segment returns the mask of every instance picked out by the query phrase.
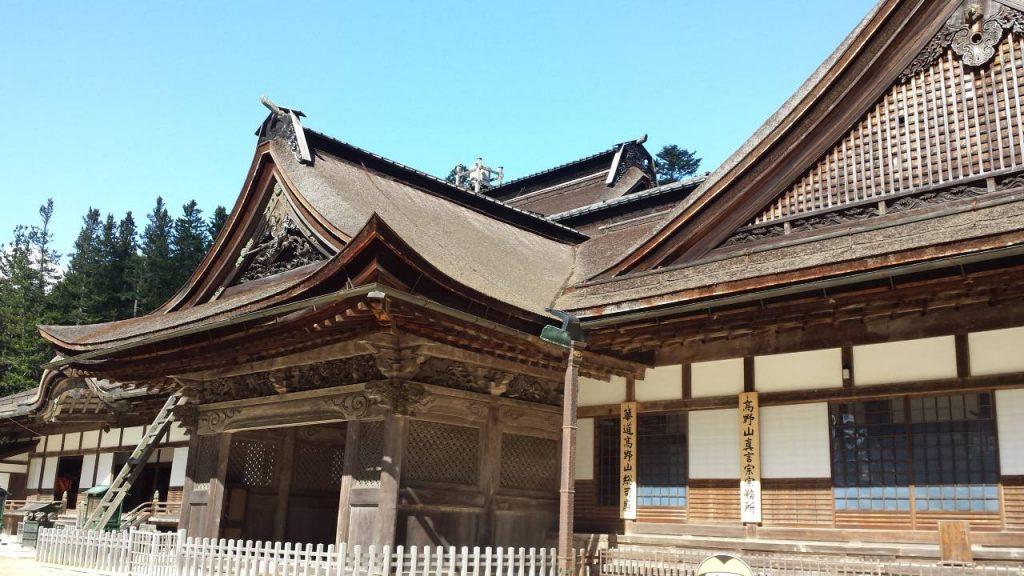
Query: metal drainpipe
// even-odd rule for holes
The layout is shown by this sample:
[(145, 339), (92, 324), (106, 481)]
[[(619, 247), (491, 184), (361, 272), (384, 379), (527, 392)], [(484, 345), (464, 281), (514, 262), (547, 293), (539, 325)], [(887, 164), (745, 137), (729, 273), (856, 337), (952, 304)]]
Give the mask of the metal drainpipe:
[(558, 559), (560, 576), (568, 576), (573, 574), (574, 562), (574, 525), (574, 507), (575, 459), (577, 420), (578, 386), (579, 361), (583, 355), (576, 349), (574, 341), (570, 341), (567, 365), (565, 374), (562, 423), (562, 446), (560, 480), (559, 508)]

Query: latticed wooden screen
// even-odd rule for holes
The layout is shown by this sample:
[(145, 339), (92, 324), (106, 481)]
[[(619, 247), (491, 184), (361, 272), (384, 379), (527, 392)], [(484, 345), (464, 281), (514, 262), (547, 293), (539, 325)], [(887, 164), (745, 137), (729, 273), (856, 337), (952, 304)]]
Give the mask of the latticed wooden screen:
[(353, 474), (354, 485), (358, 487), (373, 487), (379, 485), (381, 468), (380, 464), (383, 453), (383, 444), (384, 424), (380, 421), (373, 421), (360, 423), (358, 450), (358, 464)]
[(436, 482), (469, 485), (477, 485), (479, 477), (480, 431), (475, 428), (415, 420), (410, 423), (407, 447), (403, 467), (403, 480), (407, 482)]
[(882, 98), (829, 152), (753, 220), (755, 224), (965, 178), (1024, 166), (1024, 107), (1019, 92), (1020, 82), (1024, 81), (1024, 39), (1010, 32), (1000, 44), (992, 61), (982, 68), (965, 67), (948, 49), (945, 56), (903, 83), (896, 83)]
[(195, 491), (205, 491), (209, 489), (209, 483), (215, 471), (218, 458), (217, 453), (219, 439), (217, 436), (201, 435), (197, 440), (192, 489)]
[(227, 484), (242, 486), (250, 488), (270, 488), (276, 484), (277, 443), (271, 441), (251, 438), (235, 438), (232, 443), (227, 472)]
[(559, 465), (558, 442), (551, 439), (512, 434), (502, 434), (501, 486), (507, 488), (550, 491), (558, 489), (559, 479)]
[(344, 451), (343, 447), (319, 444), (305, 443), (298, 443), (296, 447), (295, 460), (292, 482), (292, 488), (296, 490), (327, 492), (337, 492), (340, 486), (343, 472), (344, 456)]

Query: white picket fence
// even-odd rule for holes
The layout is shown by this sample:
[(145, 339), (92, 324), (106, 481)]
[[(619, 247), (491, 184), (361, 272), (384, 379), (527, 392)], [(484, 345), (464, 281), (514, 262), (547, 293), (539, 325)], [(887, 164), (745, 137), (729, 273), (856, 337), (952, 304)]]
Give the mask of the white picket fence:
[(188, 538), (183, 532), (165, 533), (138, 531), (104, 533), (74, 529), (41, 529), (37, 548), (37, 562), (49, 565), (79, 569), (111, 576), (557, 576), (557, 556), (554, 548), (381, 547), (302, 545), (288, 543)]

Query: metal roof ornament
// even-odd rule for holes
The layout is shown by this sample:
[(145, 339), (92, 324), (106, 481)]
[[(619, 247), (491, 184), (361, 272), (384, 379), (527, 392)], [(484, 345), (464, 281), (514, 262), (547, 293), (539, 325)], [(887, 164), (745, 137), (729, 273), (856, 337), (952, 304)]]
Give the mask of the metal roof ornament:
[(472, 168), (466, 168), (463, 164), (458, 164), (455, 168), (455, 185), (460, 188), (470, 190), (476, 193), (480, 193), (483, 190), (495, 187), (502, 185), (504, 178), (504, 169), (501, 165), (496, 169), (491, 168), (483, 164), (483, 159), (478, 157), (475, 162)]

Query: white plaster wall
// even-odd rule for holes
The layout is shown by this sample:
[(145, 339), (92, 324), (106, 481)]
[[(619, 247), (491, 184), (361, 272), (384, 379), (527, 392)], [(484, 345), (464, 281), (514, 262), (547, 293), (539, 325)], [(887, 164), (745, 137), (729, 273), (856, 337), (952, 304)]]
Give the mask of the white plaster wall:
[(1006, 329), (972, 333), (968, 334), (968, 343), (970, 355), (970, 370), (973, 375), (984, 375), (1024, 371), (1024, 327)]
[(93, 485), (93, 481), (96, 464), (96, 454), (84, 454), (83, 459), (82, 470), (79, 483), (80, 489), (91, 488)]
[(645, 374), (644, 379), (635, 381), (635, 392), (637, 401), (654, 401), (680, 399), (682, 395), (682, 365), (670, 365), (648, 369)]
[(0, 472), (13, 473), (26, 473), (28, 469), (28, 463), (16, 463), (0, 462)]
[(110, 430), (102, 433), (100, 444), (100, 446), (105, 448), (110, 447), (117, 447), (119, 444), (119, 440), (121, 431), (120, 428), (113, 428)]
[(175, 421), (170, 425), (169, 440), (171, 442), (185, 441), (189, 439), (187, 432), (180, 422)]
[(858, 346), (853, 346), (854, 381), (855, 385), (870, 385), (956, 377), (956, 365), (955, 340), (953, 336), (938, 337)]
[(132, 427), (124, 428), (121, 443), (124, 446), (136, 447), (141, 442), (144, 432), (144, 426), (136, 426)]
[(822, 388), (842, 387), (841, 348), (798, 352), (754, 357), (754, 378), (755, 390), (759, 392), (773, 392)]
[(1024, 389), (1014, 389), (1012, 390), (999, 390), (995, 392), (995, 397), (998, 441), (1001, 475), (1024, 475)]
[(46, 436), (41, 436), (38, 440), (36, 447), (34, 450), (35, 453), (43, 453), (45, 450)]
[(743, 392), (743, 358), (735, 358), (715, 361), (698, 362), (691, 364), (691, 394), (693, 398), (729, 395), (736, 395)]
[(81, 433), (70, 433), (65, 435), (63, 451), (75, 451), (79, 449), (81, 445)]
[(577, 480), (593, 480), (594, 454), (594, 419), (590, 418), (578, 419), (578, 426), (576, 440), (576, 459), (575, 472)]
[(59, 452), (61, 450), (62, 442), (62, 437), (61, 433), (56, 435), (51, 435), (47, 436), (46, 445), (46, 451), (49, 453)]
[(613, 376), (608, 382), (584, 377), (580, 377), (579, 384), (579, 406), (588, 406), (612, 404), (618, 404), (624, 402), (626, 398), (626, 383), (625, 378)]
[(107, 452), (99, 454), (97, 461), (96, 485), (108, 485), (112, 482), (113, 478), (112, 470), (114, 453)]
[(32, 458), (29, 463), (28, 474), (27, 489), (37, 489), (39, 485), (39, 481), (43, 464), (43, 458)]
[(0, 488), (5, 490), (9, 490), (10, 480), (10, 473), (0, 473)]
[(58, 460), (58, 457), (52, 456), (45, 459), (40, 487), (41, 490), (51, 490), (54, 486)]
[(689, 460), (689, 477), (696, 479), (738, 479), (740, 470), (738, 409), (720, 409), (714, 410), (691, 411), (688, 416), (689, 442), (688, 450)]
[(12, 461), (23, 462), (27, 463), (29, 460), (29, 453), (22, 453), (10, 457), (6, 460)]
[(762, 475), (766, 478), (820, 478), (831, 477), (831, 470), (828, 413), (828, 404), (818, 403), (764, 407), (760, 409), (761, 419), (761, 443)]
[(82, 439), (81, 444), (84, 449), (93, 449), (98, 447), (100, 431), (98, 430), (94, 430), (90, 431), (82, 432)]
[(183, 486), (186, 474), (186, 468), (189, 448), (185, 447), (174, 448), (172, 462), (169, 485), (173, 487)]

